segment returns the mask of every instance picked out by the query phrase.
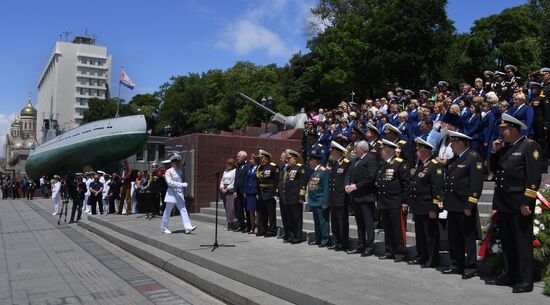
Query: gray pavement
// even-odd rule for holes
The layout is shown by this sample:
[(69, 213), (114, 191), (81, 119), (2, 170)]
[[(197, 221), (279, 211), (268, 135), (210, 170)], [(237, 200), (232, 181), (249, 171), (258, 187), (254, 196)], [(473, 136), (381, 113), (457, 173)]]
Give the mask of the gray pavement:
[(53, 202), (39, 199), (31, 202), (24, 200), (8, 200), (0, 201), (0, 304), (220, 304), (222, 303), (194, 287), (112, 245), (83, 229), (74, 225), (57, 225), (57, 217), (52, 216)]
[[(221, 248), (213, 252), (199, 246), (213, 242), (214, 225), (194, 220), (194, 225), (199, 225), (198, 229), (190, 235), (180, 234), (164, 235), (160, 233), (160, 219), (148, 221), (132, 216), (107, 215), (89, 218), (90, 222), (125, 235), (128, 240), (135, 239), (162, 251), (168, 252), (183, 259), (255, 288), (291, 302), (305, 304), (505, 304), (547, 304), (550, 299), (542, 294), (542, 288), (538, 285), (532, 293), (518, 295), (512, 293), (512, 288), (486, 285), (480, 277), (462, 281), (459, 275), (444, 275), (434, 269), (423, 269), (419, 267), (391, 261), (382, 261), (375, 257), (362, 258), (302, 244), (296, 245), (283, 244), (280, 240), (272, 238), (260, 238), (250, 235), (219, 230), (219, 243), (236, 244), (235, 248)], [(181, 221), (178, 217), (172, 217), (169, 229), (174, 231), (180, 229)]]

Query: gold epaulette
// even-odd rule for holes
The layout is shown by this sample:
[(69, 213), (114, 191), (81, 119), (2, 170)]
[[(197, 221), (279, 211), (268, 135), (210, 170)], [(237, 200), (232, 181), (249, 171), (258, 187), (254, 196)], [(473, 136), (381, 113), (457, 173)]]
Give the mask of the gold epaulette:
[(435, 164), (436, 164), (440, 163), (435, 159), (432, 159), (431, 162)]
[(303, 188), (301, 189), (300, 190), (299, 196), (300, 195), (301, 196), (305, 196), (306, 192), (307, 191)]
[(349, 159), (345, 158), (342, 160), (344, 163), (348, 163), (351, 161)]
[(303, 165), (300, 163), (298, 163), (295, 165), (301, 167)]
[(439, 205), (439, 204), (441, 201), (437, 199), (433, 199), (433, 204), (438, 205)]
[(470, 196), (468, 199), (469, 202), (475, 204), (477, 204), (478, 200), (477, 198)]
[(525, 191), (524, 195), (527, 197), (529, 197), (535, 199), (537, 198), (537, 191), (529, 188), (526, 188)]
[(403, 162), (403, 159), (402, 159), (398, 157), (396, 157), (395, 160), (396, 161), (400, 163)]
[(397, 142), (399, 143), (397, 144), (407, 144), (407, 142), (403, 140), (401, 140)]
[(319, 168), (324, 171), (325, 169), (326, 171), (326, 167), (322, 166)]
[(276, 166), (276, 164), (272, 162), (271, 161), (270, 165), (275, 166)]
[(376, 142), (381, 145), (384, 143), (380, 140), (377, 140)]

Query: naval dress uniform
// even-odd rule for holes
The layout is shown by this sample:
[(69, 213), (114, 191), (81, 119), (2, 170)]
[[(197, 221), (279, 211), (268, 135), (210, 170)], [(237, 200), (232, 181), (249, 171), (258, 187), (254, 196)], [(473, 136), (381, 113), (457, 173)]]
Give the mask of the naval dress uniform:
[(401, 158), (395, 156), (381, 163), (376, 182), (378, 193), (378, 206), (384, 231), (386, 258), (393, 258), (397, 261), (402, 261), (405, 259), (406, 237), (406, 214), (402, 211), (402, 206), (405, 202), (405, 197), (410, 181), (410, 169), (406, 161)]
[[(468, 278), (474, 275), (477, 269), (476, 240), (481, 238), (480, 226), (477, 205), (479, 199), (481, 195), (483, 184), (483, 160), (479, 154), (469, 149), (465, 149), (447, 168), (447, 172), (444, 182), (444, 190), (443, 201), (444, 209), (448, 211), (447, 219), (448, 237), (451, 258), (456, 265), (458, 273), (462, 274), (464, 278)], [(465, 135), (449, 131), (449, 136), (456, 134), (463, 136)], [(464, 211), (466, 209), (470, 211), (471, 215), (467, 216)]]
[(493, 209), (498, 211), (497, 225), (500, 234), (505, 261), (505, 270), (503, 279), (506, 284), (518, 285), (532, 289), (534, 264), (533, 251), (533, 213), (527, 216), (523, 215), (520, 210), (522, 206), (529, 206), (530, 210), (534, 211), (537, 190), (541, 182), (542, 169), (541, 164), (541, 146), (536, 142), (523, 136), (514, 143), (505, 146), (491, 156), (496, 164), (496, 173), (495, 188), (493, 200)]
[(279, 167), (274, 163), (269, 163), (265, 165), (259, 165), (257, 171), (258, 199), (259, 197), (257, 209), (258, 207), (260, 225), (258, 235), (272, 236), (276, 236), (277, 232), (276, 219), (276, 206), (275, 195), (277, 194), (279, 177)]
[(298, 243), (302, 241), (303, 217), (303, 204), (305, 201), (306, 186), (307, 180), (305, 169), (299, 162), (295, 165), (288, 164), (283, 170), (281, 174), (282, 178), (282, 185), (279, 187), (283, 196), (283, 205), (287, 215), (286, 225), (287, 235), (285, 239), (287, 242)]
[[(437, 217), (437, 212), (439, 212), (439, 204), (441, 201), (441, 193), (443, 186), (443, 165), (431, 156), (419, 163), (417, 168), (412, 177), (410, 186), (407, 197), (407, 201), (410, 211), (413, 215), (415, 225), (416, 247), (419, 262), (424, 267), (438, 267), (439, 245), (440, 236), (439, 231), (439, 221)], [(430, 218), (429, 212), (435, 213), (436, 218)]]
[(186, 205), (184, 195), (184, 188), (187, 187), (187, 183), (183, 181), (183, 174), (181, 169), (172, 167), (165, 171), (165, 180), (168, 187), (164, 200), (166, 205), (163, 213), (163, 217), (161, 227), (162, 231), (168, 230), (168, 223), (170, 215), (175, 204), (180, 212), (184, 229), (186, 233), (194, 229), (186, 209)]
[[(328, 245), (329, 241), (329, 212), (328, 208), (329, 198), (329, 171), (323, 166), (317, 165), (307, 184), (307, 203), (313, 212), (315, 232), (315, 241), (309, 244), (316, 244), (320, 247), (324, 247)], [(312, 154), (309, 156), (320, 159), (320, 155)]]
[(329, 195), (330, 217), (332, 233), (335, 241), (334, 248), (336, 250), (345, 250), (348, 248), (349, 230), (349, 223), (348, 219), (349, 211), (349, 198), (345, 191), (345, 179), (350, 165), (350, 161), (347, 158), (343, 157), (336, 161), (329, 161), (330, 170), (329, 181)]

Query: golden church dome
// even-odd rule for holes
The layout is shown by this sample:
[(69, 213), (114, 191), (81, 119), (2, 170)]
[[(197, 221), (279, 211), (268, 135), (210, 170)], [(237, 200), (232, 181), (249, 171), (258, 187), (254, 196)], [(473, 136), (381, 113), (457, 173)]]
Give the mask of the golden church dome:
[(29, 100), (26, 106), (20, 111), (20, 115), (23, 116), (29, 116), (36, 117), (37, 113), (36, 109), (34, 108), (30, 99)]

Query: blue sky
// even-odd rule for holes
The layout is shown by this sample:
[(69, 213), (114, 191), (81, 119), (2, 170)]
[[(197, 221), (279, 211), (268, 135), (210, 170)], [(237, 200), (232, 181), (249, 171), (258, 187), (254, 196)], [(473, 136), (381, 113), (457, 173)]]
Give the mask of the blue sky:
[[(79, 0), (51, 0), (47, 1), (1, 0), (0, 5), (0, 81), (0, 145), (4, 139), (4, 132), (16, 113), (25, 105), (29, 91), (35, 104), (37, 81), (55, 42), (60, 39), (60, 33), (66, 31), (71, 32), (70, 37), (87, 32), (98, 36), (97, 43), (106, 46), (113, 59), (113, 88), (117, 88), (119, 66), (124, 66), (127, 73), (137, 84), (134, 91), (123, 90), (122, 97), (129, 99), (132, 94), (153, 92), (171, 76), (217, 68), (226, 69), (239, 60), (247, 60), (260, 64), (276, 63), (283, 66), (292, 54), (300, 50), (306, 52), (305, 22), (310, 18), (309, 9), (315, 4), (316, 0), (159, 0), (110, 1), (106, 0), (83, 1)], [(449, 0), (448, 13), (460, 33), (469, 30), (475, 19), (500, 12), (505, 8), (523, 4), (528, 0)]]

